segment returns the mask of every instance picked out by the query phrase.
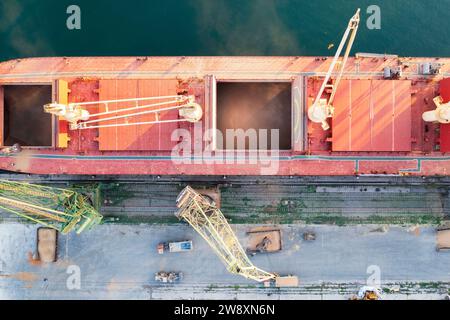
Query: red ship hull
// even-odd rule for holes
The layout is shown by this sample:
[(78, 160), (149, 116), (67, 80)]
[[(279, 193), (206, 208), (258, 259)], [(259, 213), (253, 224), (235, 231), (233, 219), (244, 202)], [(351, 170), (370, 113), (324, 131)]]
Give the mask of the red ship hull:
[[(12, 108), (10, 88), (20, 85), (51, 85), (51, 101), (79, 102), (184, 93), (194, 96), (203, 109), (203, 118), (199, 124), (184, 123), (167, 126), (163, 124), (106, 129), (70, 130), (66, 122), (53, 117), (47, 122), (51, 128), (47, 146), (26, 145), (27, 137), (23, 137), (22, 152), (11, 155), (5, 154), (0, 157), (0, 170), (41, 174), (80, 174), (191, 175), (342, 175), (369, 174), (448, 175), (450, 171), (450, 126), (423, 122), (421, 114), (435, 108), (432, 99), (439, 94), (446, 100), (450, 100), (450, 83), (446, 78), (450, 76), (450, 58), (349, 58), (335, 102), (335, 112), (330, 130), (325, 131), (318, 125), (307, 120), (306, 110), (311, 104), (332, 59), (309, 57), (148, 57), (79, 57), (75, 58), (31, 58), (0, 63), (0, 112), (2, 127), (1, 144), (9, 146), (15, 130), (12, 114), (17, 118), (23, 114)], [(224, 153), (214, 144), (212, 151), (208, 149), (209, 141), (205, 141), (205, 132), (221, 125), (227, 126), (245, 117), (252, 126), (252, 119), (260, 119), (266, 112), (269, 118), (276, 118), (281, 131), (288, 128), (285, 149), (268, 153), (264, 150), (230, 150)], [(244, 105), (221, 114), (219, 83), (264, 83), (288, 83), (291, 100), (283, 113), (263, 109), (246, 111)], [(182, 129), (192, 136), (189, 152), (180, 154), (173, 151), (181, 140), (173, 137), (173, 130)], [(401, 64), (404, 69), (402, 77), (396, 80), (383, 80), (383, 67)], [(421, 75), (420, 66), (424, 62), (442, 64), (440, 75)], [(45, 129), (42, 124), (36, 124), (27, 135), (34, 136)], [(162, 116), (177, 117), (169, 113)]]

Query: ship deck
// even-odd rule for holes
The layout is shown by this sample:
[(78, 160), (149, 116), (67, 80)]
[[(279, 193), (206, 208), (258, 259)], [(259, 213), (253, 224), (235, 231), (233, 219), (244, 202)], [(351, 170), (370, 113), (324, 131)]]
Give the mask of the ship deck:
[[(24, 85), (51, 86), (51, 100), (56, 101), (79, 102), (173, 94), (192, 94), (203, 109), (203, 119), (197, 124), (185, 123), (136, 126), (69, 131), (67, 123), (54, 118), (50, 121), (38, 118), (28, 130), (30, 137), (51, 134), (51, 143), (43, 139), (23, 145), (23, 151), (16, 155), (1, 155), (0, 169), (19, 172), (47, 174), (67, 174), (242, 175), (343, 175), (366, 174), (445, 175), (450, 172), (449, 126), (422, 122), (422, 112), (435, 109), (432, 99), (439, 94), (439, 82), (450, 75), (450, 58), (426, 58), (362, 57), (349, 59), (335, 102), (336, 112), (329, 131), (323, 131), (319, 125), (307, 121), (306, 110), (313, 101), (332, 58), (313, 57), (61, 57), (19, 59), (0, 63), (0, 89), (1, 143), (6, 146), (12, 143), (6, 139), (6, 119), (10, 119), (3, 97), (6, 91)], [(209, 129), (243, 128), (280, 129), (280, 150), (269, 152), (262, 150), (223, 150), (213, 143), (212, 152), (208, 151), (204, 136)], [(177, 128), (191, 134), (190, 153), (174, 155), (173, 150), (181, 141), (172, 135)], [(403, 75), (399, 80), (383, 80), (383, 67), (402, 65)], [(420, 66), (425, 62), (442, 64), (440, 75), (421, 75)], [(267, 110), (251, 108), (255, 97), (267, 99), (256, 104), (266, 106)], [(290, 90), (288, 102), (283, 97), (286, 83)], [(272, 92), (261, 84), (283, 87)], [(236, 88), (225, 94), (227, 84), (233, 84)], [(249, 84), (255, 84), (254, 97), (250, 95)], [(177, 117), (177, 113), (167, 112), (162, 117)], [(236, 107), (236, 100), (243, 104)], [(40, 102), (34, 108), (42, 108)], [(42, 140), (46, 146), (38, 146)]]

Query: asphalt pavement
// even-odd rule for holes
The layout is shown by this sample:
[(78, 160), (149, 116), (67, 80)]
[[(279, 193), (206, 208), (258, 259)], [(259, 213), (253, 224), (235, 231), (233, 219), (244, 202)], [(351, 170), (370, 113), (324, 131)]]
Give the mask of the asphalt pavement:
[[(181, 298), (235, 298), (241, 296), (248, 298), (268, 297), (299, 298), (317, 297), (317, 287), (321, 288), (319, 294), (322, 299), (330, 287), (329, 294), (343, 297), (356, 287), (365, 283), (379, 273), (381, 285), (401, 284), (402, 292), (408, 287), (407, 294), (421, 294), (425, 288), (429, 294), (440, 295), (447, 289), (450, 281), (450, 253), (435, 251), (435, 229), (431, 227), (381, 227), (377, 225), (356, 226), (282, 225), (283, 250), (277, 253), (257, 255), (251, 258), (254, 264), (267, 271), (298, 276), (301, 283), (299, 288), (274, 291), (264, 288), (258, 283), (230, 273), (204, 240), (189, 225), (136, 225), (104, 224), (82, 234), (58, 235), (58, 262), (44, 265), (36, 263), (32, 257), (36, 250), (36, 226), (29, 224), (3, 223), (0, 227), (0, 299), (61, 299), (82, 299), (113, 298), (136, 299)], [(159, 242), (192, 239), (195, 247), (191, 252), (158, 254), (155, 248)], [(184, 278), (179, 284), (163, 285), (154, 281), (154, 273), (162, 270), (183, 272)], [(245, 249), (249, 227), (250, 225), (232, 225)], [(305, 243), (301, 235), (307, 230), (316, 231), (317, 240)], [(80, 273), (80, 288), (73, 288), (73, 275)], [(419, 286), (409, 286), (415, 282), (421, 282)]]

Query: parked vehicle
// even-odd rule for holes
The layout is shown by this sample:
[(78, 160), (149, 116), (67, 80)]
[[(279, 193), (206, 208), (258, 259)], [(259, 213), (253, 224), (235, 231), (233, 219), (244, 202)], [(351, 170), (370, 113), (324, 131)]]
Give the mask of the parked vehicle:
[(264, 282), (264, 286), (267, 287), (275, 287), (279, 288), (286, 287), (298, 287), (299, 285), (299, 280), (297, 276), (291, 275), (281, 276), (277, 275), (276, 278), (269, 280)]
[(166, 283), (172, 283), (181, 281), (183, 277), (183, 273), (181, 272), (169, 272), (162, 271), (155, 273), (155, 281)]
[(191, 240), (185, 240), (187, 241), (171, 242), (167, 242), (159, 243), (157, 249), (159, 254), (162, 254), (166, 252), (172, 252), (170, 253), (179, 252), (185, 252), (190, 251), (193, 249), (193, 245)]
[(450, 227), (446, 226), (448, 227), (442, 227), (438, 228), (437, 233), (437, 245), (436, 247), (437, 251), (449, 251), (450, 249)]
[(41, 227), (37, 229), (37, 258), (39, 261), (48, 263), (51, 262), (55, 262), (57, 259), (57, 239), (58, 235), (57, 230), (50, 228), (45, 227)]

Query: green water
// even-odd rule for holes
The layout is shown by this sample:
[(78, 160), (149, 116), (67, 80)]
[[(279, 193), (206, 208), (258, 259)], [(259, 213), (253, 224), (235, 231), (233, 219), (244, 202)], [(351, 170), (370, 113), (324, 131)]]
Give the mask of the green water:
[[(373, 52), (398, 54), (404, 56), (450, 56), (450, 0), (297, 0), (188, 0), (106, 1), (56, 0), (52, 1), (36, 0), (0, 0), (0, 60), (22, 57), (38, 56), (132, 55), (331, 55), (335, 49), (328, 50), (328, 44), (338, 43), (349, 19), (358, 6), (362, 11), (362, 21), (353, 52)], [(81, 30), (68, 30), (66, 26), (66, 7), (76, 3), (81, 9)], [(381, 30), (370, 30), (366, 27), (367, 7), (373, 3), (381, 8)]]

